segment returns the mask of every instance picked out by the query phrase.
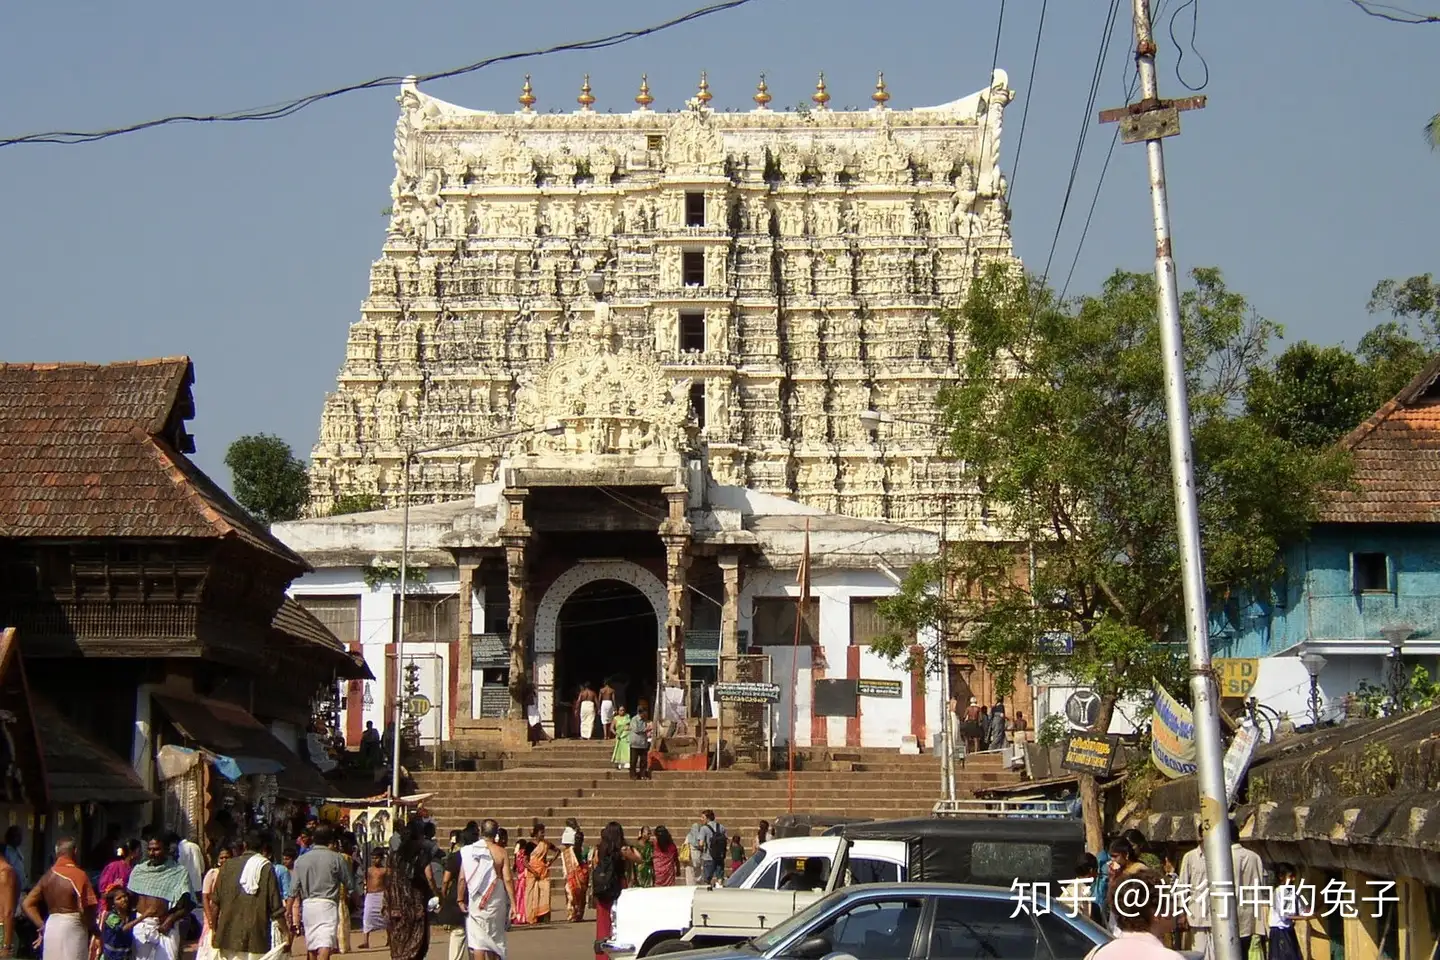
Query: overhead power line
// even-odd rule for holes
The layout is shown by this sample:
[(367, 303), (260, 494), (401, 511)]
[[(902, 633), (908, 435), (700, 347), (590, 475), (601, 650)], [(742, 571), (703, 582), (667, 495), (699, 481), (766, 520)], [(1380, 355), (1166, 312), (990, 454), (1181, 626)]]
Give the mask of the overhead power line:
[(1010, 191), (1012, 198), (1022, 155), (1029, 104), (1036, 82), (1036, 74), (1039, 54), (1048, 4), (1048, 0), (1042, 0), (1033, 50), (1029, 76), (1023, 105), (1014, 161), (1010, 181)]
[(1435, 15), (1423, 14), (1390, 4), (1374, 2), (1374, 0), (1350, 0), (1351, 3), (1370, 16), (1398, 23), (1409, 24), (1431, 24), (1440, 23), (1440, 16)]
[[(354, 92), (401, 85), (407, 78), (400, 76), (384, 76), (271, 105), (226, 113), (203, 115), (179, 114), (114, 128), (94, 131), (53, 131), (0, 139), (0, 147), (41, 143), (60, 144), (85, 144), (169, 125), (189, 123), (232, 123), (265, 121), (283, 119), (319, 102)], [(539, 57), (556, 53), (604, 49), (657, 33), (711, 15), (743, 6), (755, 0), (722, 0), (660, 23), (588, 40), (563, 43), (528, 51), (506, 53), (455, 68), (417, 76), (414, 80), (421, 83), (465, 75), (499, 63)]]

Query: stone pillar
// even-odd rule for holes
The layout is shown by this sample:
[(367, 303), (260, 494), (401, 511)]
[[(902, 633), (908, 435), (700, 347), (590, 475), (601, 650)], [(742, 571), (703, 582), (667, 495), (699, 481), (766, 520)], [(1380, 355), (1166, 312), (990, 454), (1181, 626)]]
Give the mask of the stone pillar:
[(472, 628), (475, 578), (480, 564), (473, 559), (461, 559), (459, 565), (459, 585), (460, 595), (458, 633), (458, 654), (456, 668), (458, 679), (456, 701), (451, 708), (452, 730), (467, 726), (475, 719), (473, 711), (473, 639)]
[[(739, 653), (740, 570), (738, 552), (726, 550), (719, 555), (718, 562), (723, 578), (723, 595), (721, 611), (720, 660), (719, 681), (730, 682), (736, 680), (736, 657)], [(738, 716), (735, 704), (726, 703), (720, 705), (721, 718), (724, 725), (732, 728)]]
[(533, 624), (529, 577), (529, 566), (532, 531), (526, 522), (525, 509), (528, 490), (521, 488), (507, 488), (502, 492), (505, 503), (505, 518), (500, 530), (500, 537), (506, 551), (509, 604), (509, 682), (511, 693), (510, 719), (525, 722), (524, 696), (531, 687), (528, 650)]
[(663, 489), (668, 505), (667, 518), (660, 526), (660, 534), (666, 548), (668, 605), (666, 625), (666, 683), (679, 685), (685, 680), (684, 643), (687, 577), (690, 562), (691, 528), (687, 518), (688, 490), (685, 486), (670, 486)]

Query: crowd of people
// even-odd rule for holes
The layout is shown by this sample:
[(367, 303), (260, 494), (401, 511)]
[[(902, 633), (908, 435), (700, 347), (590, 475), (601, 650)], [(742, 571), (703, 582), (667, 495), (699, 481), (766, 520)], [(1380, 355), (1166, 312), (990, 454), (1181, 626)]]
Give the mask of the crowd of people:
[[(451, 835), (448, 850), (438, 844), (433, 819), (416, 815), (384, 845), (363, 851), (354, 833), (311, 817), (290, 843), (262, 831), (232, 831), (206, 851), (192, 839), (146, 831), (144, 838), (115, 844), (107, 856), (85, 858), (92, 869), (81, 866), (74, 839), (62, 838), (55, 847), (55, 863), (32, 887), (22, 881), (24, 866), (9, 836), (0, 863), (0, 911), (6, 901), (35, 928), (26, 942), (45, 960), (181, 960), (186, 942), (194, 942), (196, 960), (281, 960), (302, 940), (308, 960), (323, 960), (352, 951), (352, 927), (359, 926), (359, 949), (371, 949), (373, 935), (381, 934), (393, 960), (421, 960), (429, 949), (432, 927), (448, 930), (449, 960), (504, 960), (509, 929), (552, 922), (553, 870), (558, 860), (565, 893), (565, 921), (579, 924), (594, 910), (597, 941), (610, 936), (610, 908), (624, 888), (719, 882), (745, 859), (745, 845), (705, 810), (678, 839), (667, 826), (643, 827), (632, 843), (617, 822), (606, 824), (593, 845), (572, 818), (556, 844), (539, 820), (511, 847), (509, 832), (494, 820), (474, 821)], [(5, 925), (4, 955), (14, 955), (15, 925)], [(761, 820), (755, 842), (764, 843), (770, 826)]]
[(983, 706), (976, 697), (970, 697), (967, 705), (962, 709), (953, 697), (948, 707), (955, 714), (958, 737), (963, 738), (968, 753), (993, 750), (1001, 750), (1013, 743), (1024, 743), (1028, 736), (1029, 727), (1023, 713), (1017, 711), (1012, 719), (1007, 716), (1003, 699), (997, 699), (993, 705)]
[[(1177, 864), (1170, 855), (1153, 852), (1141, 832), (1132, 828), (1115, 837), (1100, 855), (1082, 854), (1076, 876), (1090, 888), (1078, 891), (1081, 910), (1114, 933), (1123, 947), (1110, 951), (1114, 960), (1127, 951), (1142, 960), (1185, 948), (1210, 960), (1214, 958), (1209, 897), (1192, 893), (1207, 889), (1207, 871), (1203, 846), (1185, 852)], [(1297, 870), (1291, 864), (1277, 863), (1270, 868), (1274, 881), (1269, 903), (1239, 896), (1227, 898), (1235, 912), (1242, 956), (1250, 956), (1253, 943), (1267, 960), (1303, 960), (1294, 921), (1312, 914), (1314, 904), (1307, 904), (1299, 894)], [(1231, 851), (1235, 890), (1265, 889), (1265, 867), (1259, 855), (1234, 842)], [(1116, 894), (1127, 881), (1146, 884), (1152, 888), (1148, 909), (1137, 911), (1133, 896), (1127, 899), (1129, 907), (1117, 907)], [(1178, 904), (1172, 896), (1165, 911), (1155, 909), (1168, 901), (1159, 892), (1164, 889), (1193, 891)], [(1239, 836), (1232, 822), (1231, 836)]]

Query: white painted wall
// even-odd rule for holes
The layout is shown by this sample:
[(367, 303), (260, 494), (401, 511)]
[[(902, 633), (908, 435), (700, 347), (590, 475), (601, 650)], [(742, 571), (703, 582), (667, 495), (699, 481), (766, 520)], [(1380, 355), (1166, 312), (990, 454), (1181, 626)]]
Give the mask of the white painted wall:
[[(894, 583), (874, 569), (841, 571), (819, 571), (812, 577), (811, 594), (819, 600), (819, 643), (827, 662), (825, 677), (831, 679), (846, 677), (850, 638), (850, 599), (891, 596), (898, 592)], [(861, 698), (861, 746), (899, 749), (901, 738), (910, 734), (911, 682), (909, 672), (862, 647), (860, 658), (860, 678), (897, 680), (904, 684), (905, 695), (900, 699)], [(796, 676), (793, 648), (784, 645), (764, 648), (771, 657), (773, 681), (781, 687), (781, 701), (772, 708), (772, 726), (776, 746), (788, 741), (792, 690), (795, 702), (796, 745), (811, 746), (813, 674), (812, 652), (802, 647)], [(798, 597), (799, 590), (794, 571), (746, 571), (742, 583), (739, 629), (753, 633), (754, 600), (760, 597)], [(938, 730), (941, 707), (938, 678), (929, 678), (925, 690), (927, 731)], [(828, 745), (844, 748), (846, 740), (846, 718), (827, 718)]]
[[(393, 638), (395, 597), (398, 593), (398, 582), (384, 581), (372, 589), (366, 584), (360, 567), (322, 569), (307, 574), (292, 583), (289, 592), (291, 596), (358, 596), (360, 600), (360, 621), (358, 635), (366, 664), (377, 679), (369, 682), (372, 704), (362, 709), (361, 727), (368, 720), (383, 732), (391, 718), (384, 717), (386, 662), (385, 648)], [(421, 723), (422, 742), (432, 743), (437, 736), (443, 739), (450, 736), (448, 697), (449, 645), (407, 641), (404, 647), (405, 661), (413, 659), (421, 668), (421, 692), (432, 700), (435, 709)], [(425, 569), (426, 582), (408, 584), (410, 596), (454, 594), (459, 590), (459, 569), (430, 567)], [(342, 709), (342, 725), (348, 728), (349, 712), (348, 707)], [(440, 681), (436, 686), (437, 670)]]

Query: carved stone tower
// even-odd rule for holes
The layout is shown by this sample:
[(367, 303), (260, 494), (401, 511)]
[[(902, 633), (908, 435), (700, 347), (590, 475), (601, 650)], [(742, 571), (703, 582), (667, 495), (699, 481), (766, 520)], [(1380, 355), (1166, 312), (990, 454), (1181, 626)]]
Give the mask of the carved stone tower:
[[(998, 151), (1008, 78), (998, 70), (991, 87), (949, 104), (905, 111), (891, 110), (882, 80), (870, 111), (829, 110), (828, 94), (808, 113), (771, 111), (764, 82), (749, 113), (713, 112), (708, 85), (678, 113), (653, 113), (648, 83), (630, 113), (537, 113), (529, 81), (515, 114), (473, 111), (435, 100), (407, 82), (400, 94), (390, 228), (333, 392), (326, 401), (311, 470), (313, 509), (323, 514), (340, 494), (378, 494), (386, 506), (398, 506), (404, 443), (432, 447), (536, 425), (542, 414), (572, 421), (555, 452), (575, 455), (687, 444), (706, 460), (715, 480), (790, 497), (838, 513), (934, 527), (943, 497), (966, 495), (933, 427), (900, 421), (872, 434), (857, 417), (866, 408), (926, 420), (938, 389), (956, 376), (957, 343), (940, 320), (987, 261), (1014, 262)], [(411, 480), (419, 499), (456, 499), (493, 478), (501, 459), (534, 447), (528, 439), (462, 445), (420, 456)], [(605, 382), (608, 408), (587, 423), (587, 382)]]

